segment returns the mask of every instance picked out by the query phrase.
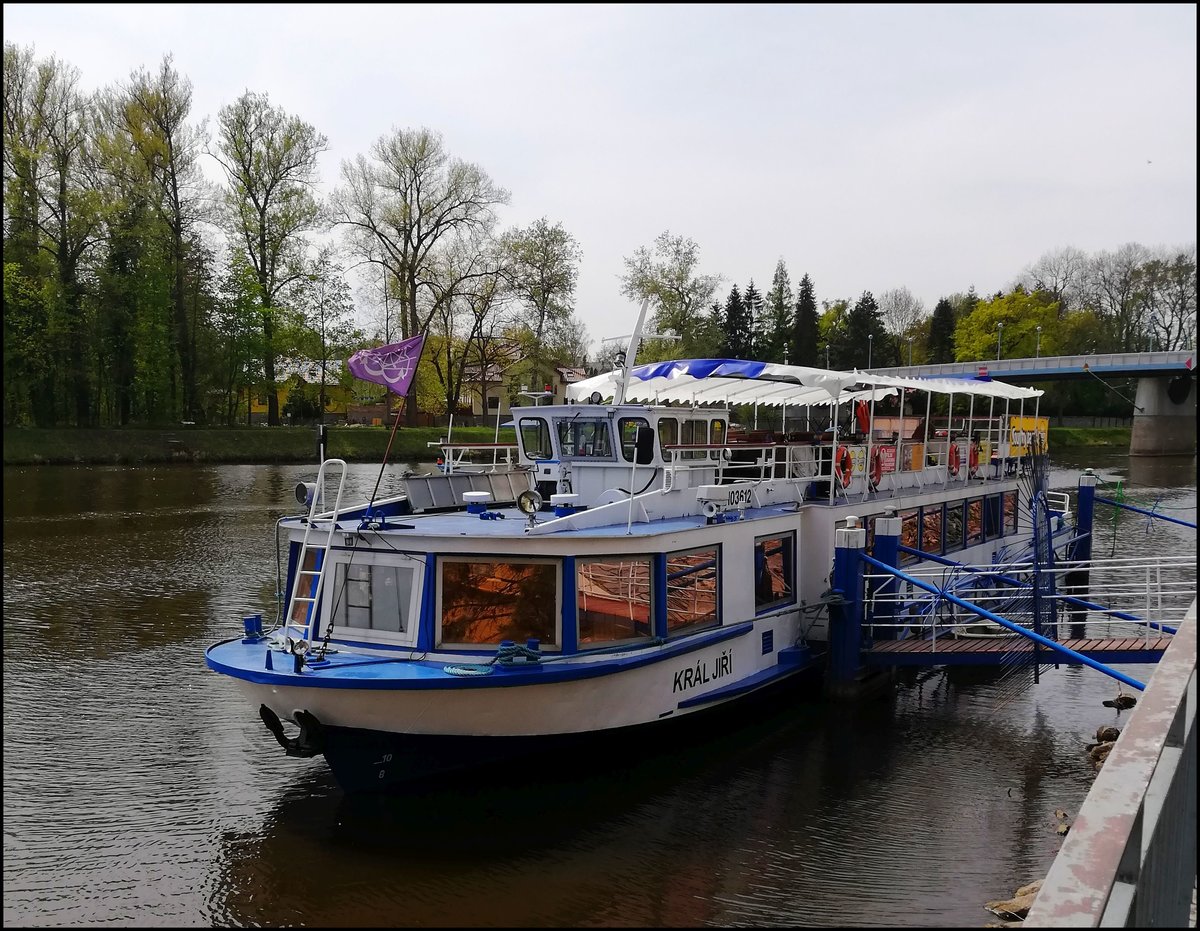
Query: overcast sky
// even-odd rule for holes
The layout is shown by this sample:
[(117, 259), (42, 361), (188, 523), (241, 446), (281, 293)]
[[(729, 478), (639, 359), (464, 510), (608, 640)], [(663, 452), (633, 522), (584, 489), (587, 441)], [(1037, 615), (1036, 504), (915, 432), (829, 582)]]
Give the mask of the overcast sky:
[(393, 128), (427, 127), (442, 133), (450, 154), (478, 164), (513, 196), (499, 218), (505, 227), (545, 217), (572, 232), (583, 250), (576, 307), (593, 340), (630, 332), (637, 309), (619, 293), (624, 258), (666, 230), (699, 243), (702, 273), (723, 275), (719, 298), (752, 279), (764, 293), (782, 257), (794, 284), (808, 272), (819, 301), (907, 287), (931, 309), (939, 297), (974, 286), (983, 295), (1006, 287), (1020, 271), (1048, 251), (1071, 245), (1090, 254), (1137, 241), (1149, 247), (1194, 245), (1197, 225), (1196, 5), (568, 5), (74, 5), (5, 3), (4, 37), (77, 66), (88, 89), (125, 80), (137, 67), (155, 68), (166, 52), (194, 85), (194, 114), (210, 118), (249, 88), (312, 124), (330, 140), (321, 165), (325, 195), (337, 184), (340, 166)]

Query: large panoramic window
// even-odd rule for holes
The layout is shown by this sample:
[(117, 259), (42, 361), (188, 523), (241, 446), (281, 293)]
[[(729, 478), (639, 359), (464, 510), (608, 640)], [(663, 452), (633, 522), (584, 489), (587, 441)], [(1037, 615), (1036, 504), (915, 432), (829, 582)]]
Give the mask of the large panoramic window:
[(795, 568), (795, 532), (755, 538), (754, 555), (755, 601), (756, 611), (762, 611), (794, 603), (795, 599), (794, 572)]
[(922, 535), (921, 549), (928, 553), (938, 555), (942, 554), (943, 534), (943, 508), (939, 505), (932, 505), (924, 508), (922, 512)]
[(1006, 491), (1003, 496), (1003, 521), (1006, 534), (1015, 534), (1018, 530), (1018, 491)]
[(967, 536), (966, 543), (968, 547), (983, 542), (983, 500), (978, 498), (967, 501)]
[(945, 549), (947, 553), (962, 549), (964, 545), (964, 518), (963, 501), (947, 503), (945, 511), (945, 527), (944, 531)]
[(440, 562), (439, 617), (440, 621), (439, 644), (497, 645), (504, 639), (521, 643), (530, 638), (538, 638), (543, 648), (557, 644), (558, 593), (558, 568), (556, 562), (527, 560), (496, 561), (480, 559), (445, 557)]
[(578, 643), (583, 646), (650, 638), (653, 634), (652, 589), (652, 560), (650, 556), (625, 558), (578, 560), (576, 572)]
[(415, 625), (413, 597), (416, 570), (412, 567), (351, 562), (337, 564), (334, 581), (333, 604), (333, 617), (335, 626), (403, 634), (411, 631)]
[[(902, 545), (916, 549), (920, 549), (920, 534), (919, 513), (918, 508), (901, 512), (897, 515), (901, 518), (900, 541)], [(899, 555), (900, 566), (915, 563), (920, 557), (901, 551)]]
[(719, 550), (715, 547), (671, 554), (666, 557), (667, 625), (668, 636), (681, 635), (719, 625)]

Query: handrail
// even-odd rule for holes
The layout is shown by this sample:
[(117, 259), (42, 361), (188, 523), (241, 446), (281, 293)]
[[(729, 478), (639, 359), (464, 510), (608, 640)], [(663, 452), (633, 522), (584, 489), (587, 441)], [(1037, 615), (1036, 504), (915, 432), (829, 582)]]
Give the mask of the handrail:
[(1189, 917), (1196, 874), (1196, 633), (1197, 603), (1194, 598), (1175, 638), (1164, 653), (1142, 697), (1094, 781), (1048, 873), (1024, 923), (1026, 927), (1186, 927), (1195, 920)]
[(1097, 503), (1101, 503), (1138, 513), (1154, 518), (1181, 525), (1195, 530), (1198, 525), (1143, 509), (1097, 495), (1093, 498)]

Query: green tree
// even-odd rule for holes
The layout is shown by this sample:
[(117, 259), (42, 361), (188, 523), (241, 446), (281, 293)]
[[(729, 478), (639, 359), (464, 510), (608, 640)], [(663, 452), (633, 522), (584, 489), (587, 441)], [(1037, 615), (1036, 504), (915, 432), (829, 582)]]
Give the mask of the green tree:
[(753, 360), (753, 347), (751, 337), (750, 319), (739, 290), (735, 283), (727, 297), (722, 317), (724, 327), (721, 353), (722, 357), (745, 360)]
[(1008, 294), (981, 301), (958, 324), (955, 331), (955, 357), (957, 361), (985, 361), (997, 358), (998, 348), (1005, 357), (1031, 357), (1035, 355), (1038, 325), (1042, 325), (1041, 354), (1052, 354), (1060, 349), (1059, 339), (1063, 327), (1050, 325), (1058, 320), (1058, 303), (1046, 292), (1026, 293), (1022, 288)]
[(784, 261), (779, 259), (773, 276), (772, 285), (766, 296), (766, 316), (764, 332), (764, 342), (759, 356), (762, 360), (780, 363), (790, 360), (789, 349), (794, 330), (793, 317), (793, 294), (788, 273)]
[(936, 304), (930, 323), (927, 347), (929, 363), (944, 363), (953, 361), (955, 357), (954, 337), (956, 325), (954, 308), (949, 300), (943, 297)]
[[(720, 281), (720, 275), (698, 275), (699, 247), (693, 240), (665, 231), (656, 238), (653, 248), (642, 247), (624, 259), (625, 273), (621, 278), (622, 294), (638, 303), (648, 298), (653, 312), (652, 328), (660, 334), (672, 330), (683, 338), (677, 347), (684, 356), (699, 355), (695, 351), (701, 342), (706, 345), (712, 342), (712, 334), (703, 326), (706, 309)], [(642, 361), (650, 361), (663, 351), (662, 347), (649, 345), (637, 357)]]
[(761, 359), (766, 333), (764, 309), (765, 305), (764, 299), (751, 278), (742, 296), (742, 300), (748, 320), (748, 330), (750, 346), (746, 359)]
[(893, 345), (886, 332), (878, 305), (871, 292), (865, 291), (847, 314), (839, 340), (834, 343), (835, 367), (847, 369), (856, 368), (862, 370), (884, 367), (894, 364), (895, 354)]
[(311, 189), (317, 178), (317, 157), (327, 149), (327, 140), (309, 124), (270, 104), (267, 95), (247, 91), (237, 101), (219, 110), (217, 150), (212, 153), (225, 172), (229, 187), (226, 193), (226, 218), (235, 248), (244, 255), (256, 276), (262, 329), (263, 374), (268, 402), (268, 424), (280, 424), (276, 386), (277, 350), (275, 335), (278, 302), (287, 287), (303, 273), (304, 234), (318, 226), (320, 211)]
[(815, 367), (822, 365), (824, 360), (820, 348), (821, 337), (819, 325), (819, 319), (813, 284), (807, 272), (800, 281), (794, 316), (794, 328), (789, 358), (792, 364)]

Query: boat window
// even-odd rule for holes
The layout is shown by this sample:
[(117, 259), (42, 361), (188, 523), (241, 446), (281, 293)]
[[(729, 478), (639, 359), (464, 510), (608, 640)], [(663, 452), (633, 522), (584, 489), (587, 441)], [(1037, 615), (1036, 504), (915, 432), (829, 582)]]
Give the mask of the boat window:
[(964, 535), (963, 502), (957, 501), (946, 505), (944, 536), (946, 553), (962, 549), (964, 545)]
[(412, 631), (412, 597), (415, 573), (412, 567), (350, 562), (337, 564), (334, 583), (333, 606), (334, 625), (341, 627), (393, 632), (403, 634)]
[[(304, 562), (299, 569), (309, 573), (306, 580), (302, 580), (300, 586), (297, 590), (297, 594), (310, 598), (316, 594), (317, 578), (315, 574), (319, 567), (321, 550), (311, 548), (306, 551)], [(296, 624), (307, 625), (310, 620), (312, 601), (295, 601), (292, 606), (291, 621)]]
[(967, 504), (967, 533), (966, 546), (971, 546), (983, 541), (983, 500), (978, 498), (969, 500)]
[[(727, 429), (726, 428), (726, 421), (722, 419), (715, 419), (710, 422), (710, 428), (709, 443), (712, 445), (724, 445), (726, 442)], [(714, 450), (709, 452), (708, 456), (715, 461), (719, 459), (721, 454), (719, 450)]]
[(450, 644), (498, 645), (504, 639), (521, 643), (530, 638), (538, 638), (543, 648), (558, 644), (557, 627), (559, 595), (558, 568), (556, 562), (525, 560), (496, 561), (481, 559), (444, 557), (440, 561), (439, 614), (440, 622), (439, 646)]
[(719, 625), (719, 555), (716, 547), (670, 554), (666, 559), (667, 617), (667, 635), (673, 637)]
[(530, 460), (547, 459), (553, 458), (553, 453), (548, 422), (544, 418), (536, 417), (522, 417), (519, 423), (519, 434), (523, 457)]
[(663, 417), (658, 420), (658, 433), (660, 454), (669, 459), (663, 452), (664, 447), (670, 445), (674, 445), (679, 443), (679, 427), (678, 420), (672, 417)]
[(653, 632), (651, 556), (626, 558), (578, 560), (576, 578), (578, 629), (578, 641), (581, 646), (652, 638)]
[[(689, 419), (682, 421), (680, 443), (684, 445), (703, 445), (708, 443), (708, 421), (700, 419)], [(682, 453), (682, 459), (702, 459), (707, 458), (707, 451), (701, 450), (687, 450)]]
[(756, 612), (794, 603), (795, 599), (794, 573), (795, 569), (795, 532), (756, 538), (754, 555), (755, 599)]
[(941, 505), (933, 505), (922, 508), (922, 536), (921, 549), (925, 552), (938, 555), (942, 554), (943, 526), (943, 509)]
[(639, 427), (649, 428), (649, 422), (644, 418), (619, 418), (618, 423), (618, 433), (620, 437), (620, 443), (622, 456), (626, 462), (633, 462), (635, 458), (636, 435)]
[(1013, 534), (1017, 532), (1018, 528), (1018, 491), (1006, 491), (1003, 496), (1003, 521), (1006, 534)]
[(560, 454), (563, 458), (613, 458), (608, 421), (601, 418), (584, 418), (577, 416), (557, 421), (557, 426)]
[(987, 496), (984, 500), (984, 532), (987, 540), (995, 539), (1003, 534), (1002, 517), (1002, 503), (1001, 494)]
[[(900, 544), (916, 549), (920, 549), (920, 535), (919, 512), (918, 508), (906, 511), (902, 511), (897, 515), (901, 518), (900, 539)], [(899, 561), (901, 566), (917, 562), (919, 557), (902, 551), (899, 555)]]

